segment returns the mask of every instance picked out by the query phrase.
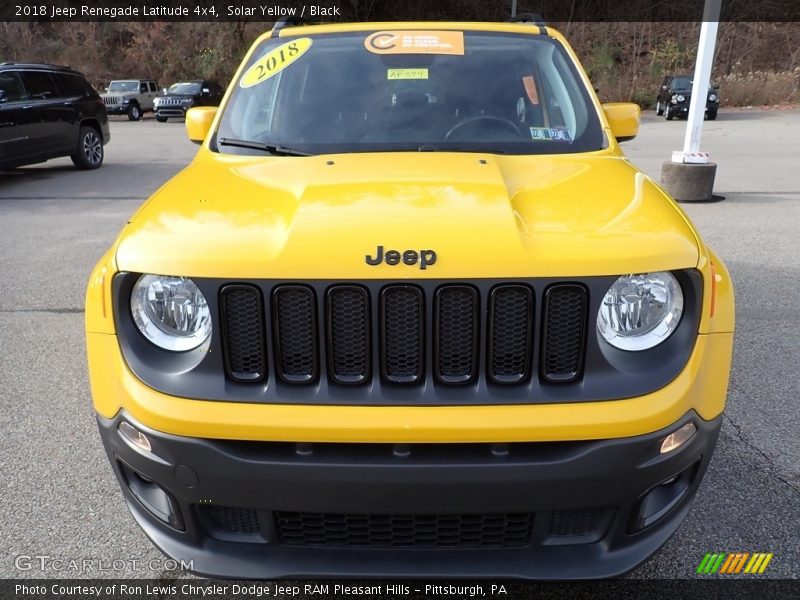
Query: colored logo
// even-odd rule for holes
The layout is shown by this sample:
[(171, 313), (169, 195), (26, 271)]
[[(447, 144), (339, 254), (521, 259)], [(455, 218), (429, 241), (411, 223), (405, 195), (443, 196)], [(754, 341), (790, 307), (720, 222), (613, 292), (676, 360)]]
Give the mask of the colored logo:
[(773, 553), (748, 553), (707, 553), (702, 560), (697, 568), (696, 573), (705, 575), (714, 574), (763, 574), (773, 557)]

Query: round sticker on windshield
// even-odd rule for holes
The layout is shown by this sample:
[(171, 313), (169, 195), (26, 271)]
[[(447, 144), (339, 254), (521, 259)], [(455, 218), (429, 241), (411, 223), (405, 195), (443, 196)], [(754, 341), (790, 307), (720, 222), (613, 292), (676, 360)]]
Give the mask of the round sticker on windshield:
[(281, 45), (267, 53), (247, 70), (240, 80), (240, 87), (245, 88), (251, 87), (267, 80), (292, 64), (302, 56), (312, 46), (312, 39), (307, 37), (293, 40)]

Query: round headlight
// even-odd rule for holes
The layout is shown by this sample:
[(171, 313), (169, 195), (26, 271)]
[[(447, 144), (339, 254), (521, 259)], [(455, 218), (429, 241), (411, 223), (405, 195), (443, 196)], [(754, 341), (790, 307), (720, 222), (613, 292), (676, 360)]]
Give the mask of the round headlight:
[(637, 351), (649, 349), (665, 341), (678, 326), (683, 310), (683, 295), (680, 285), (672, 274), (667, 272), (650, 273), (621, 276), (610, 288), (603, 299), (597, 318), (597, 328), (601, 337), (612, 346), (624, 350)]
[(713, 102), (716, 101), (717, 97), (715, 94), (710, 94), (709, 96), (709, 100)]
[(142, 275), (134, 286), (131, 297), (131, 310), (134, 321), (144, 336), (151, 342), (164, 349), (172, 351), (187, 351), (196, 348), (210, 338), (212, 327), (210, 311), (204, 296), (190, 278), (153, 275)]
[(685, 97), (684, 96), (679, 94), (679, 95), (676, 96), (677, 101), (679, 102), (683, 102), (685, 99)]

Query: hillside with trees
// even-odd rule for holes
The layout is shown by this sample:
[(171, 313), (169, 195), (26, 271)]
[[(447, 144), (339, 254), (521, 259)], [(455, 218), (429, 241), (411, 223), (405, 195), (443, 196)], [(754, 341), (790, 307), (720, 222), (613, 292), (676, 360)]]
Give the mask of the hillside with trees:
[[(0, 23), (0, 61), (28, 61), (66, 64), (83, 72), (96, 86), (101, 87), (113, 78), (136, 77), (155, 77), (163, 86), (180, 79), (207, 77), (226, 83), (234, 72), (246, 50), (256, 37), (272, 26), (269, 22), (240, 21), (216, 23), (196, 22), (158, 22)], [(657, 86), (665, 74), (691, 72), (699, 31), (699, 23), (660, 22), (628, 22), (610, 23), (565, 22), (552, 24), (567, 35), (604, 101), (634, 101), (646, 108), (653, 106)], [(771, 105), (793, 103), (800, 101), (800, 25), (795, 23), (745, 22), (723, 22), (720, 26), (712, 79), (720, 85), (723, 106), (742, 105)]]

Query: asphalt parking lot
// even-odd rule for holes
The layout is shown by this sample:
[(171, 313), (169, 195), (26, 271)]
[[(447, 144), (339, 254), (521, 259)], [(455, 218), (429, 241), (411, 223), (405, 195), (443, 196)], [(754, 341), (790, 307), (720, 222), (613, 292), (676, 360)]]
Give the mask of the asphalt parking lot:
[[(183, 573), (170, 570), (127, 512), (97, 435), (88, 387), (83, 334), (83, 294), (91, 268), (143, 200), (191, 160), (197, 148), (185, 139), (183, 123), (160, 124), (151, 118), (137, 123), (114, 119), (105, 164), (98, 172), (76, 172), (68, 158), (0, 174), (0, 480), (0, 577), (79, 577), (81, 572), (53, 568), (53, 562), (18, 558), (44, 556), (54, 560), (93, 559), (99, 570), (94, 575), (118, 577), (174, 577)], [(773, 552), (767, 576), (800, 578), (800, 337), (797, 302), (800, 267), (797, 252), (800, 229), (800, 110), (734, 110), (721, 112), (717, 121), (707, 122), (702, 145), (719, 165), (714, 193), (725, 197), (723, 201), (682, 206), (733, 273), (737, 296), (737, 327), (734, 363), (724, 425), (717, 451), (689, 516), (679, 531), (654, 558), (631, 574), (633, 578), (690, 578), (703, 555), (710, 551)], [(686, 122), (669, 122), (647, 113), (638, 138), (624, 146), (629, 158), (657, 180), (662, 162), (681, 146)]]

